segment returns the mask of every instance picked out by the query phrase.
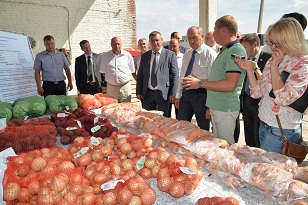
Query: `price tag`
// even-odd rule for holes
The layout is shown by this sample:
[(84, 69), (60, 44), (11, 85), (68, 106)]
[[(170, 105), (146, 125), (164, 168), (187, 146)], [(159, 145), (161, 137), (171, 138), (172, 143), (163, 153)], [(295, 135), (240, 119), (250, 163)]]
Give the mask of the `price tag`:
[(139, 170), (143, 168), (144, 167), (144, 163), (146, 159), (146, 158), (147, 157), (143, 156), (137, 161), (136, 165), (136, 169)]
[(82, 125), (80, 121), (78, 120), (76, 121), (79, 127), (82, 128)]
[(62, 118), (68, 116), (67, 114), (63, 113), (57, 113), (57, 117)]
[(148, 133), (141, 133), (137, 136), (139, 137), (143, 137), (152, 139), (152, 135)]
[(70, 109), (69, 106), (65, 106), (65, 109), (68, 110)]
[(193, 175), (197, 173), (193, 170), (187, 167), (179, 167), (180, 170), (184, 173), (189, 175)]
[(65, 129), (69, 131), (72, 130), (76, 130), (78, 128), (76, 127), (68, 127)]
[(124, 134), (119, 134), (117, 135), (118, 139), (125, 138), (128, 136)]
[(89, 149), (89, 147), (84, 147), (76, 153), (76, 156), (79, 157), (85, 154)]
[(94, 124), (98, 122), (99, 120), (98, 116), (97, 118), (96, 116), (93, 121)]
[(98, 138), (92, 136), (90, 139), (91, 140), (91, 144), (95, 146), (98, 146), (100, 143), (98, 139)]
[(0, 130), (4, 129), (6, 126), (6, 118), (1, 118), (0, 121)]
[(102, 125), (97, 125), (91, 128), (91, 132), (94, 133), (99, 130), (100, 130), (101, 126)]
[(122, 180), (113, 180), (109, 181), (101, 185), (101, 189), (104, 191), (110, 190), (115, 188), (118, 183), (120, 182), (124, 183), (126, 181)]

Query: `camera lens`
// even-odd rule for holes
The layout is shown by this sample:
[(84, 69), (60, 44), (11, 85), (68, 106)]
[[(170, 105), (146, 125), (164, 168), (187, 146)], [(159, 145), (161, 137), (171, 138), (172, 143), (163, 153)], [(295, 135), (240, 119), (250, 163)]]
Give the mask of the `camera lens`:
[(60, 47), (59, 51), (62, 52), (62, 49)]

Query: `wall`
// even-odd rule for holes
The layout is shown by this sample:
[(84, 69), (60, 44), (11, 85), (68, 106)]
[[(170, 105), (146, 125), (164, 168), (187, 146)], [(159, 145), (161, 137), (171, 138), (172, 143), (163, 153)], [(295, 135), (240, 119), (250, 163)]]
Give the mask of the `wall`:
[[(84, 39), (89, 40), (93, 52), (100, 53), (111, 49), (110, 44), (111, 37), (118, 36), (122, 39), (123, 48), (135, 47), (137, 43), (136, 36), (136, 11), (135, 0), (89, 0), (85, 1), (77, 0), (21, 0), (0, 0), (0, 29), (20, 33), (26, 33), (30, 37), (34, 39), (35, 43), (33, 50), (33, 55), (45, 49), (42, 38), (48, 34), (55, 36), (56, 47), (61, 48), (66, 48), (70, 53), (72, 59), (74, 59), (83, 53), (80, 49), (79, 42)], [(72, 73), (74, 72), (74, 60), (72, 60)]]

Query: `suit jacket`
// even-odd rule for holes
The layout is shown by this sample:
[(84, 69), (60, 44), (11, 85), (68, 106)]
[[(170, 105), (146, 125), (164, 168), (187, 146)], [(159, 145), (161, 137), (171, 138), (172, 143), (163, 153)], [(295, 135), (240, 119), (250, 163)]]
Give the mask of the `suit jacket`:
[(261, 51), (257, 64), (261, 71), (262, 73), (263, 71), (263, 70), (265, 66), (266, 63), (271, 56), (271, 53), (269, 53)]
[[(176, 94), (179, 77), (179, 69), (177, 63), (176, 56), (174, 52), (164, 48), (162, 48), (159, 63), (157, 69), (157, 73), (158, 89), (162, 91), (163, 97), (166, 101), (168, 98), (168, 96), (175, 96)], [(136, 92), (137, 95), (142, 94), (144, 99), (146, 96), (150, 75), (151, 61), (152, 49), (143, 54), (141, 58), (140, 65), (137, 77)]]
[[(83, 54), (75, 59), (75, 75), (76, 85), (78, 90), (86, 84), (87, 84), (87, 63), (86, 59), (85, 54)], [(100, 71), (99, 54), (94, 53), (92, 54), (93, 60), (92, 58), (93, 67), (95, 75), (96, 83), (97, 86), (99, 91), (101, 90), (102, 82), (104, 81), (104, 77), (101, 75)]]
[[(263, 71), (265, 66), (269, 58), (271, 58), (271, 53), (266, 52), (262, 51), (261, 50), (257, 64), (261, 71), (262, 73)], [(241, 104), (241, 109), (243, 112), (243, 103), (245, 91), (245, 86), (247, 79), (247, 74), (246, 74), (243, 85), (242, 91), (240, 96)], [(260, 99), (255, 99), (250, 97), (250, 104), (256, 106), (258, 106)]]

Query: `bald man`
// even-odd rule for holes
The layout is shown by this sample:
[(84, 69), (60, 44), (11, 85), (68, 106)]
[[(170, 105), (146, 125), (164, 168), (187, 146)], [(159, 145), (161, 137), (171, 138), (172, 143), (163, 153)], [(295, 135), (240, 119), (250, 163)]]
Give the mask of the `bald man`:
[(105, 52), (101, 55), (100, 67), (100, 71), (105, 77), (107, 84), (107, 89), (106, 91), (107, 95), (113, 96), (115, 98), (120, 102), (131, 102), (131, 81), (133, 77), (133, 73), (135, 73), (135, 68), (133, 59), (132, 55), (128, 52), (122, 49), (122, 43), (120, 37), (113, 37), (111, 40), (111, 44), (112, 50)]

